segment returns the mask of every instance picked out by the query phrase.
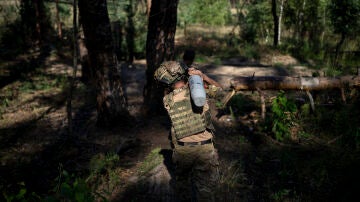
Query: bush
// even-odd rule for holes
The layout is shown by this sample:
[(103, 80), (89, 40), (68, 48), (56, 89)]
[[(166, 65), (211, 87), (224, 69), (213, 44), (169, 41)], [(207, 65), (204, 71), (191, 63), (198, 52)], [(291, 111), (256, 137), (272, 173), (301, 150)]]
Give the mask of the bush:
[(284, 91), (280, 91), (280, 92), (277, 97), (273, 100), (271, 108), (272, 110), (272, 131), (275, 135), (275, 138), (279, 141), (281, 141), (285, 139), (283, 138), (289, 139), (290, 135), (290, 128), (293, 124), (295, 117), (294, 117), (296, 110), (297, 112), (297, 107), (293, 101), (287, 99), (285, 95)]

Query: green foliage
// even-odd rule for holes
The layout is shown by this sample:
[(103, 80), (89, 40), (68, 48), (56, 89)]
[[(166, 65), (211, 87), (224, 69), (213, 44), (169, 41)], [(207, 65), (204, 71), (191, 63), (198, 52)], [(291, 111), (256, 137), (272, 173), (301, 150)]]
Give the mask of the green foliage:
[(183, 0), (185, 1), (180, 1), (179, 6), (179, 20), (181, 23), (192, 24), (218, 25), (224, 25), (230, 22), (231, 17), (229, 1), (223, 0), (193, 0), (191, 1), (187, 0)]
[(276, 98), (272, 101), (272, 107), (271, 105), (272, 113), (272, 131), (275, 135), (275, 138), (280, 141), (284, 140), (284, 138), (289, 138), (290, 136), (290, 127), (293, 125), (295, 113), (297, 110), (297, 108), (294, 102), (288, 99), (285, 95), (284, 91), (280, 91), (280, 92)]
[(2, 101), (1, 106), (2, 109), (4, 107), (5, 108), (9, 106), (9, 99), (8, 98), (4, 98)]
[(22, 202), (35, 201), (39, 201), (40, 199), (40, 198), (37, 194), (33, 193), (35, 192), (29, 193), (25, 186), (25, 184), (26, 183), (22, 182), (18, 184), (19, 186), (19, 190), (17, 193), (13, 194), (8, 193), (5, 191), (2, 193), (6, 202), (18, 202), (18, 201)]
[(11, 24), (4, 26), (1, 29), (0, 50), (0, 57), (5, 59), (6, 58), (13, 58), (20, 53), (24, 52), (25, 42), (24, 38), (18, 34), (22, 32), (21, 31), (20, 27), (21, 25), (19, 20), (17, 20)]
[(283, 190), (279, 190), (278, 192), (273, 193), (271, 197), (274, 201), (279, 202), (285, 201), (283, 200), (288, 196), (289, 196), (291, 190), (287, 189), (281, 189)]
[(358, 33), (360, 25), (360, 2), (357, 0), (331, 0), (330, 5), (329, 3), (328, 7), (330, 14), (331, 23), (333, 27), (334, 32), (340, 34), (349, 35), (353, 35)]
[(332, 66), (327, 68), (326, 69), (326, 73), (325, 71), (326, 76), (333, 77), (338, 76), (342, 74), (342, 71), (338, 68)]
[(224, 167), (220, 168), (219, 179), (219, 183), (217, 187), (216, 188), (217, 195), (219, 196), (219, 200), (225, 193), (227, 194), (226, 199), (228, 199), (224, 201), (237, 201), (233, 191), (234, 189), (238, 189), (240, 184), (244, 184), (247, 179), (244, 173), (244, 169), (241, 161), (239, 159), (238, 161), (224, 162), (219, 165)]
[(241, 51), (242, 54), (247, 58), (253, 59), (257, 60), (260, 59), (260, 53), (258, 49), (256, 49), (256, 47), (250, 44), (245, 44), (242, 50)]
[[(0, 16), (0, 25), (8, 24), (15, 20), (17, 16), (18, 8), (15, 2), (11, 3), (11, 2), (7, 3), (2, 3), (1, 5)], [(0, 29), (0, 37), (1, 35), (1, 31), (3, 31), (3, 29)]]
[(271, 30), (272, 21), (271, 10), (271, 4), (267, 1), (262, 0), (258, 0), (253, 3), (245, 5), (244, 11), (239, 15), (239, 21), (241, 29), (241, 33), (240, 33), (242, 40), (248, 43), (253, 44), (259, 39), (258, 36), (264, 39), (269, 37), (269, 30)]
[(163, 162), (164, 158), (160, 153), (161, 149), (162, 148), (156, 148), (151, 151), (142, 163), (138, 170), (138, 173), (141, 175), (145, 175), (151, 171), (151, 170), (157, 166), (162, 162)]
[(57, 194), (58, 194), (57, 198), (61, 199), (59, 200), (75, 201), (79, 202), (94, 201), (94, 197), (91, 192), (91, 190), (87, 185), (83, 179), (77, 178), (73, 175), (69, 175), (64, 169), (59, 177), (64, 181), (61, 181), (58, 187)]
[(11, 58), (18, 54), (18, 53), (22, 52), (22, 48), (24, 44), (24, 41), (20, 34), (21, 32), (21, 24), (18, 13), (19, 13), (19, 9), (18, 5), (14, 2), (4, 3), (0, 3), (0, 42), (0, 54), (1, 58)]
[(95, 197), (90, 188), (86, 183), (85, 180), (75, 176), (74, 174), (69, 174), (65, 169), (64, 171), (61, 165), (59, 167), (59, 176), (55, 179), (57, 182), (57, 184), (53, 190), (55, 194), (47, 197), (42, 201), (65, 201), (84, 202), (88, 202), (95, 201)]
[(108, 169), (111, 169), (115, 167), (115, 166), (119, 161), (119, 157), (118, 155), (114, 153), (110, 153), (105, 155), (101, 153), (97, 155), (96, 155), (92, 158), (91, 159), (89, 164), (90, 172), (94, 174), (100, 173)]
[(116, 46), (118, 45), (122, 53), (124, 53), (123, 58), (129, 51), (129, 44), (134, 49), (133, 51), (139, 55), (144, 55), (145, 51), (146, 42), (147, 34), (147, 28), (146, 5), (141, 2), (137, 1), (129, 0), (123, 1), (108, 1), (107, 4), (110, 21), (113, 23), (119, 23), (119, 30), (115, 30), (112, 26), (113, 32), (113, 38), (115, 42)]
[(61, 22), (63, 26), (62, 28), (65, 30), (66, 29), (72, 28), (73, 19), (72, 15), (72, 11), (73, 7), (71, 4), (63, 4), (61, 3), (57, 4), (57, 8), (58, 14), (59, 19), (57, 19), (57, 16), (55, 15), (56, 11), (56, 4), (53, 2), (45, 2), (45, 3), (47, 10), (53, 15), (49, 15), (51, 23), (57, 25), (58, 20)]
[(120, 181), (119, 172), (120, 174), (121, 169), (117, 166), (119, 162), (119, 156), (115, 153), (109, 153), (105, 155), (101, 153), (102, 154), (95, 155), (90, 161), (89, 165), (90, 173), (86, 180), (87, 183), (92, 184), (92, 188), (95, 192), (99, 184), (100, 185), (105, 185), (107, 186), (103, 186), (103, 190), (100, 190), (108, 194), (110, 193), (111, 194), (114, 189), (115, 188), (119, 185)]
[(3, 192), (4, 199), (8, 202), (18, 201), (25, 202), (35, 201), (52, 202), (68, 201), (79, 202), (87, 202), (96, 201), (90, 189), (85, 182), (85, 181), (80, 178), (76, 178), (74, 175), (70, 175), (67, 171), (60, 169), (60, 175), (55, 179), (58, 183), (54, 189), (54, 194), (49, 195), (44, 197), (40, 197), (40, 196), (33, 192), (29, 193), (24, 183), (19, 183), (20, 189), (16, 194), (11, 194)]
[(29, 92), (39, 90), (49, 90), (55, 88), (66, 88), (68, 84), (68, 80), (66, 76), (58, 76), (54, 78), (49, 77), (43, 74), (36, 75), (33, 79), (22, 82), (21, 86), (19, 88), (20, 91), (23, 92)]
[(256, 108), (256, 103), (246, 95), (244, 94), (239, 94), (241, 93), (237, 94), (236, 94), (229, 100), (228, 105), (229, 106), (230, 106), (234, 114), (234, 115), (238, 115), (239, 112), (245, 112), (250, 111)]
[(355, 149), (359, 149), (360, 141), (359, 134), (360, 136), (360, 117), (359, 119), (360, 114), (359, 110), (354, 106), (344, 106), (333, 115), (331, 124), (332, 132), (337, 136), (342, 136), (341, 140), (341, 144), (342, 144)]
[(96, 189), (98, 184), (93, 180), (88, 179), (94, 179), (96, 174), (98, 178), (105, 173), (107, 173), (109, 177), (109, 181), (101, 181), (105, 184), (113, 189), (119, 185), (119, 172), (116, 168), (116, 165), (120, 158), (115, 154), (110, 154), (105, 155), (99, 155), (93, 158), (90, 164), (91, 173), (87, 180), (73, 174), (68, 173), (67, 171), (63, 169), (62, 165), (59, 166), (59, 174), (55, 180), (55, 185), (51, 192), (47, 195), (42, 197), (33, 192), (29, 193), (24, 183), (20, 183), (19, 191), (15, 193), (9, 193), (5, 191), (2, 193), (7, 202), (18, 201), (25, 202), (32, 201), (55, 202), (65, 201), (80, 202), (107, 201), (103, 194), (97, 193)]

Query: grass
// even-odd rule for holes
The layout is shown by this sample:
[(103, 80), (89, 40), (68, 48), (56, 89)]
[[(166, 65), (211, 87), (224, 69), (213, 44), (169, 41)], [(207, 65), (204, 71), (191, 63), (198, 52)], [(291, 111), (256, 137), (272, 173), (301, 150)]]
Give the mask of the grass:
[(164, 158), (161, 153), (160, 155), (161, 148), (157, 147), (158, 148), (153, 149), (145, 158), (144, 160), (139, 167), (137, 171), (138, 175), (143, 176), (147, 175), (153, 169), (164, 161)]
[(119, 156), (115, 153), (110, 152), (106, 154), (100, 153), (92, 157), (89, 164), (90, 173), (85, 182), (90, 185), (92, 192), (100, 194), (102, 196), (109, 197), (117, 187), (119, 187), (122, 181), (120, 176), (123, 170), (119, 166), (120, 160)]
[(56, 88), (64, 88), (68, 85), (68, 81), (66, 76), (57, 76), (54, 78), (51, 77), (43, 74), (40, 74), (33, 77), (28, 80), (25, 81), (20, 85), (19, 90), (22, 92), (29, 92), (45, 90), (44, 91), (50, 90)]

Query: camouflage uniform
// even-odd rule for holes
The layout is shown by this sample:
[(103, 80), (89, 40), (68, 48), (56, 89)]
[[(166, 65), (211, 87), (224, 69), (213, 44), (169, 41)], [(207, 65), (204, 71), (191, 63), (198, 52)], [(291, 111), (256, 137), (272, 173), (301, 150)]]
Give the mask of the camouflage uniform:
[[(188, 84), (174, 90), (168, 94), (164, 96), (164, 106), (168, 112), (172, 123), (171, 133), (171, 137), (173, 148), (173, 162), (175, 165), (176, 185), (176, 198), (180, 201), (194, 201), (214, 201), (214, 190), (218, 183), (219, 177), (218, 168), (219, 164), (217, 151), (214, 146), (213, 141), (214, 137), (213, 134), (214, 128), (211, 122), (211, 117), (208, 102), (202, 107), (196, 107), (192, 102), (190, 98), (190, 92)], [(187, 74), (187, 67), (183, 62), (168, 61), (162, 63), (159, 68), (155, 71), (154, 78), (158, 81), (169, 86), (179, 81), (185, 81)], [(221, 88), (210, 85), (207, 91), (207, 96), (216, 96)]]
[[(202, 131), (180, 138), (176, 136), (176, 127), (174, 123), (177, 120), (172, 120), (173, 127), (172, 125), (171, 135), (173, 146), (173, 162), (175, 165), (176, 187), (176, 192), (178, 200), (189, 201), (189, 196), (194, 201), (214, 201), (214, 189), (218, 183), (218, 164), (219, 166), (217, 150), (214, 148), (213, 139), (213, 127), (209, 110), (209, 105), (206, 103), (199, 112), (193, 111), (191, 113), (199, 113), (203, 115), (203, 120), (205, 121), (204, 128)], [(191, 103), (188, 85), (181, 89), (176, 89), (168, 95), (164, 97), (164, 105), (170, 115), (172, 108), (177, 105), (171, 103), (182, 102), (184, 99)], [(200, 125), (199, 123), (189, 118), (185, 133), (192, 131)], [(183, 125), (184, 120), (179, 120)]]

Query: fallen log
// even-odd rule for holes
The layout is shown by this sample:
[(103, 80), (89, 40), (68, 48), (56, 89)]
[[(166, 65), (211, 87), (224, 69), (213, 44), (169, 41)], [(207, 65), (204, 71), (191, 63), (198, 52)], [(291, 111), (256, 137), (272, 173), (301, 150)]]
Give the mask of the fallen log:
[(338, 88), (339, 89), (343, 88), (347, 86), (354, 87), (360, 87), (360, 76), (353, 76), (331, 77), (301, 77), (279, 76), (262, 76), (244, 77), (238, 76), (240, 77), (236, 77), (230, 81), (231, 89), (232, 87), (235, 91), (258, 90), (317, 90), (321, 90)]

